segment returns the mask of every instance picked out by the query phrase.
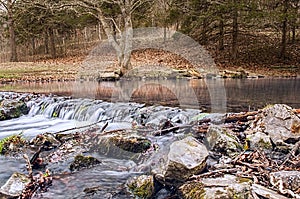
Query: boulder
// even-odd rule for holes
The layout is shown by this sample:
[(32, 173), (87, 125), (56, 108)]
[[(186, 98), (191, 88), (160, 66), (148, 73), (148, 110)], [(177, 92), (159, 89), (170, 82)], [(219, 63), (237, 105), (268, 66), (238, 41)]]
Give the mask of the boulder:
[(185, 182), (188, 178), (195, 174), (201, 173), (205, 169), (206, 165), (206, 161), (209, 154), (207, 149), (206, 149), (205, 145), (199, 142), (193, 137), (189, 136), (181, 140), (173, 142), (170, 146), (170, 149), (167, 157), (162, 158), (163, 162), (159, 167), (152, 170), (152, 172), (159, 181), (164, 184), (175, 185)]
[(23, 190), (30, 181), (30, 179), (24, 174), (18, 173), (16, 172), (12, 174), (12, 175), (8, 180), (0, 189), (0, 198), (14, 198), (20, 196)]
[(263, 133), (259, 132), (256, 133), (251, 135), (247, 135), (246, 138), (249, 142), (250, 144), (250, 148), (253, 149), (259, 149), (268, 150), (272, 150), (272, 144), (269, 136)]
[(250, 128), (244, 133), (248, 134), (252, 134), (258, 132), (263, 133), (270, 136), (270, 139), (277, 145), (282, 145), (283, 142), (289, 144), (293, 144), (300, 140), (300, 118), (294, 112), (292, 108), (286, 105), (282, 104), (274, 104), (276, 105), (266, 107), (257, 115), (255, 120), (250, 124)]
[(233, 135), (230, 134), (224, 129), (219, 126), (214, 125), (210, 125), (210, 126), (206, 135), (205, 141), (207, 144), (210, 150), (211, 150), (225, 154), (231, 156), (229, 157), (234, 157), (241, 149), (242, 147), (237, 140), (237, 138)]
[(210, 199), (220, 198), (225, 199), (232, 199), (230, 198), (240, 199), (249, 198), (251, 195), (251, 180), (243, 178), (239, 178), (235, 176), (231, 175), (224, 175), (224, 177), (212, 178), (204, 178), (198, 181), (191, 181), (184, 184), (179, 188), (179, 192), (184, 199), (193, 199), (197, 198)]
[(70, 165), (70, 167), (69, 167), (71, 171), (76, 171), (86, 168), (90, 168), (101, 163), (102, 162), (97, 159), (91, 156), (89, 156), (77, 155), (74, 159), (74, 160)]
[(150, 149), (151, 145), (152, 145), (150, 140), (147, 139), (139, 136), (123, 136), (119, 135), (121, 136), (115, 136), (110, 139), (114, 145), (126, 151), (132, 152), (135, 153), (142, 153)]
[(135, 177), (128, 182), (127, 185), (129, 189), (136, 197), (145, 199), (152, 198), (152, 197), (154, 194), (154, 181), (153, 176), (146, 175), (142, 175), (142, 176)]
[(8, 99), (4, 99), (0, 104), (0, 121), (2, 120), (6, 120), (20, 117), (21, 115), (26, 114), (29, 112), (29, 108), (27, 107), (26, 103), (21, 101)]

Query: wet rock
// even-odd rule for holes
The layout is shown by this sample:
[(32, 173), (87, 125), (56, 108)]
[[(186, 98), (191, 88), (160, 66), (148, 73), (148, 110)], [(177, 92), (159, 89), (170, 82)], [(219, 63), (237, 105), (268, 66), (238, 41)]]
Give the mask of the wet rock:
[(166, 184), (175, 185), (179, 183), (182, 183), (194, 174), (197, 174), (203, 171), (206, 166), (206, 161), (208, 156), (208, 152), (205, 146), (194, 138), (190, 136), (181, 140), (173, 142), (170, 146), (170, 150), (166, 158), (165, 156), (166, 161), (161, 165), (157, 168), (153, 169), (152, 172), (159, 181)]
[(246, 138), (249, 142), (250, 144), (250, 148), (253, 149), (259, 149), (268, 150), (272, 150), (272, 144), (269, 136), (263, 133), (259, 132), (256, 133), (252, 135), (247, 135)]
[(6, 120), (14, 118), (16, 118), (20, 117), (20, 116), (28, 113), (29, 112), (29, 108), (27, 106), (25, 102), (16, 100), (6, 99), (0, 103), (0, 121), (2, 120)]
[(278, 171), (280, 172), (276, 172), (270, 173), (270, 180), (271, 184), (275, 186), (284, 190), (288, 189), (292, 191), (297, 191), (300, 187), (300, 171)]
[(128, 187), (131, 192), (136, 196), (140, 198), (146, 199), (151, 198), (154, 193), (154, 181), (153, 176), (141, 175), (143, 176), (136, 177), (130, 180), (127, 184)]
[(229, 199), (233, 198), (238, 199), (250, 198), (251, 192), (251, 180), (247, 179), (243, 179), (236, 177), (232, 175), (224, 175), (224, 177), (212, 178), (205, 178), (198, 181), (191, 181), (184, 184), (179, 188), (179, 191), (183, 197), (183, 198), (187, 199), (202, 198), (207, 199), (211, 199), (220, 198)]
[(97, 159), (91, 156), (89, 156), (77, 155), (75, 158), (73, 163), (71, 163), (70, 167), (69, 167), (71, 171), (76, 171), (86, 168), (90, 168), (101, 163), (102, 162)]
[(263, 109), (262, 112), (257, 115), (255, 120), (250, 124), (250, 128), (244, 133), (248, 134), (252, 134), (256, 132), (260, 132), (269, 135), (272, 141), (278, 146), (282, 145), (282, 143), (295, 143), (300, 140), (300, 119), (294, 112), (292, 108), (286, 105), (282, 104), (276, 104), (273, 106), (269, 106)]
[(119, 147), (124, 150), (127, 151), (135, 153), (142, 153), (148, 150), (151, 146), (151, 141), (145, 138), (137, 136), (115, 136), (111, 138), (111, 140), (115, 145), (115, 146)]
[(46, 133), (38, 135), (35, 138), (30, 141), (30, 144), (34, 146), (35, 147), (42, 147), (43, 150), (50, 150), (56, 148), (61, 145), (61, 143), (56, 137), (56, 136), (50, 133)]
[(226, 130), (218, 126), (214, 125), (210, 125), (210, 126), (206, 135), (205, 141), (207, 142), (209, 149), (214, 151), (222, 153), (231, 156), (229, 157), (233, 157), (238, 154), (242, 147), (237, 140), (237, 138), (233, 135), (229, 134)]
[(30, 181), (30, 180), (25, 174), (17, 173), (17, 172), (13, 174), (12, 175), (8, 180), (0, 189), (0, 198), (10, 198), (17, 197), (21, 195), (22, 191)]
[(25, 139), (20, 135), (12, 135), (10, 136), (5, 138), (0, 141), (0, 154), (2, 154), (9, 155), (7, 154), (14, 155), (11, 153), (17, 153), (23, 150), (23, 148), (26, 144), (27, 143)]

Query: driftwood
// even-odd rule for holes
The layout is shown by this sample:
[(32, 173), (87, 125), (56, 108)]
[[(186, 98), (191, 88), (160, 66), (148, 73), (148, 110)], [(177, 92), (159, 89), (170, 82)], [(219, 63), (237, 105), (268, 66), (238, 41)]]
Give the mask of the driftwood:
[(194, 175), (190, 177), (190, 180), (199, 180), (203, 178), (213, 177), (225, 175), (223, 174), (231, 174), (235, 173), (241, 169), (237, 168), (230, 168), (228, 169), (223, 169), (215, 170), (205, 173), (197, 175)]
[(226, 115), (225, 122), (226, 123), (238, 122), (246, 122), (250, 119), (247, 117), (252, 116), (254, 116), (258, 114), (260, 112), (258, 111), (254, 111), (252, 112), (247, 112), (243, 113), (231, 114), (227, 116)]
[(168, 128), (156, 131), (152, 134), (155, 136), (159, 136), (164, 135), (168, 133), (177, 131), (177, 130), (186, 128), (190, 128), (193, 126), (191, 125), (177, 125), (179, 126), (175, 126)]

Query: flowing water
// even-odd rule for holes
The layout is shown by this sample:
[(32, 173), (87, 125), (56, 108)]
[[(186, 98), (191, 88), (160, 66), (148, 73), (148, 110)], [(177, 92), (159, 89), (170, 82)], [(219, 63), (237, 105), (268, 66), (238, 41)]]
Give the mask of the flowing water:
[[(266, 106), (267, 104), (284, 103), (300, 109), (300, 79), (226, 79), (221, 81), (213, 79), (207, 80), (182, 80), (142, 80), (111, 82), (62, 82), (40, 83), (17, 83), (0, 85), (0, 91), (10, 91), (44, 93), (39, 95), (31, 94), (19, 94), (8, 92), (0, 93), (0, 96), (29, 97), (27, 104), (30, 108), (29, 114), (18, 118), (0, 122), (0, 138), (13, 134), (21, 133), (28, 139), (45, 132), (53, 133), (69, 129), (76, 128), (97, 122), (100, 127), (109, 122), (107, 130), (131, 128), (133, 122), (141, 123), (152, 126), (159, 126), (161, 121), (168, 119), (175, 123), (186, 124), (202, 111), (210, 112), (213, 106), (223, 106), (225, 100), (225, 111), (235, 112), (252, 110)], [(44, 198), (132, 198), (127, 192), (124, 184), (131, 177), (148, 171), (147, 164), (139, 165), (139, 163), (125, 158), (106, 156), (99, 154), (92, 154), (102, 161), (101, 165), (94, 168), (73, 173), (61, 174), (55, 176), (53, 183), (48, 192), (43, 194)], [(0, 156), (0, 185), (1, 187), (14, 171), (25, 172), (25, 160), (7, 158)], [(181, 134), (156, 138), (146, 135), (151, 140), (159, 145), (162, 153), (167, 152), (169, 144)], [(83, 190), (90, 187), (97, 189), (94, 194)], [(148, 162), (157, 161), (158, 157), (154, 156), (149, 158)], [(217, 117), (223, 115), (215, 113)], [(168, 191), (161, 195), (168, 195)], [(47, 95), (51, 93), (58, 96)]]

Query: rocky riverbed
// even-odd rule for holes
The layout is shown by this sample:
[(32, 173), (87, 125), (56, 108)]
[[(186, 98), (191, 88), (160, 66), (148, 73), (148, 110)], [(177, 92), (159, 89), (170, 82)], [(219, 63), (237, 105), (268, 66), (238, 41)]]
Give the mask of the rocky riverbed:
[(0, 170), (1, 194), (0, 198), (16, 197), (23, 198), (165, 198), (274, 198), (300, 198), (300, 111), (283, 104), (270, 105), (260, 110), (249, 112), (220, 114), (216, 113), (203, 113), (198, 110), (173, 108), (160, 106), (149, 106), (133, 103), (113, 103), (72, 98), (10, 92), (0, 94), (0, 129), (11, 122), (16, 125), (35, 117), (45, 116), (47, 124), (59, 120), (78, 120), (75, 126), (69, 129), (57, 129), (53, 132), (27, 133), (9, 135), (0, 142), (1, 155), (0, 164), (9, 168)]

